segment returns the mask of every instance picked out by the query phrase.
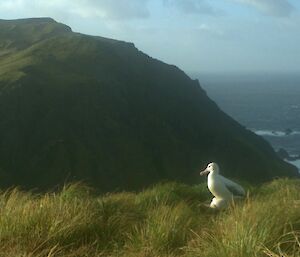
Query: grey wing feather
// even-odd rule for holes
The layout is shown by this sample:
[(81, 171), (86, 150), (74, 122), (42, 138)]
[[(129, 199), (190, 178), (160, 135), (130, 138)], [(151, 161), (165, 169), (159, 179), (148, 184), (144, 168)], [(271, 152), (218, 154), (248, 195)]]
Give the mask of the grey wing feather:
[(244, 191), (243, 187), (236, 183), (222, 176), (220, 177), (222, 177), (222, 181), (223, 181), (227, 189), (234, 195), (240, 195), (244, 196), (245, 194), (245, 189)]

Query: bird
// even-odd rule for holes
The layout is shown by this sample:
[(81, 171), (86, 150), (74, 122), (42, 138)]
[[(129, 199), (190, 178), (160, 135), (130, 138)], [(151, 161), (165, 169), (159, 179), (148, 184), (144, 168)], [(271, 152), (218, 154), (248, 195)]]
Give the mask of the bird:
[(208, 164), (206, 169), (200, 172), (201, 177), (208, 174), (207, 184), (210, 191), (214, 197), (211, 202), (209, 207), (215, 209), (223, 209), (232, 201), (236, 198), (240, 198), (245, 196), (245, 191), (242, 186), (226, 178), (219, 174), (220, 169), (217, 163), (212, 162)]

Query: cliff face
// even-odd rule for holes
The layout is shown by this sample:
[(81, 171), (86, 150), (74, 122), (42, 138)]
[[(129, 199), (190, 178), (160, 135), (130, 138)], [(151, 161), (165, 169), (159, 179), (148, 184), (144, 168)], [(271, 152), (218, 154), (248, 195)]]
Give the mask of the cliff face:
[(261, 138), (248, 131), (221, 111), (206, 95), (197, 81), (192, 80), (178, 68), (158, 61), (137, 50), (132, 44), (119, 41), (73, 33), (70, 28), (51, 19), (26, 19), (28, 20), (0, 21), (0, 183), (5, 186), (18, 185), (42, 188), (50, 187), (68, 180), (84, 180), (96, 186), (103, 191), (121, 189), (137, 189), (163, 179), (174, 179), (184, 181), (196, 181), (197, 171), (211, 161), (215, 161), (219, 163), (225, 175), (237, 177), (251, 181), (262, 181), (277, 176), (291, 176), (296, 174), (296, 169), (280, 160), (269, 145)]

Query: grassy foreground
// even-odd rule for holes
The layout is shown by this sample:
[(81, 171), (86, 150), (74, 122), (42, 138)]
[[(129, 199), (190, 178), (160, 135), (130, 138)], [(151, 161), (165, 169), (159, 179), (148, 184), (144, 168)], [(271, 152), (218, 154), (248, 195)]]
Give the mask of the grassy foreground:
[(17, 189), (0, 193), (0, 256), (7, 257), (52, 256), (76, 256), (165, 257), (181, 256), (186, 257), (230, 257), (281, 256), (290, 257), (300, 256), (300, 180), (276, 180), (262, 186), (250, 188), (248, 196), (244, 201), (232, 206), (225, 211), (215, 213), (199, 205), (211, 198), (205, 184), (190, 186), (174, 183), (161, 184), (139, 193), (118, 193), (99, 196), (94, 195), (84, 186), (76, 184), (66, 186), (61, 192), (39, 195), (23, 192)]

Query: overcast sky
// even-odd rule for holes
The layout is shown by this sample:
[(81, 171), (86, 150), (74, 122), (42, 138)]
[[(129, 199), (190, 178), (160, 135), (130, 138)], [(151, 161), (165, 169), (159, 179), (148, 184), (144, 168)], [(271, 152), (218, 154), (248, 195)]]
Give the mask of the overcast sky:
[(300, 0), (294, 0), (0, 0), (0, 19), (9, 19), (46, 16), (51, 17), (72, 27), (73, 31), (123, 40), (135, 43), (136, 47), (153, 57), (178, 66), (187, 72), (224, 72), (247, 71), (300, 71)]

